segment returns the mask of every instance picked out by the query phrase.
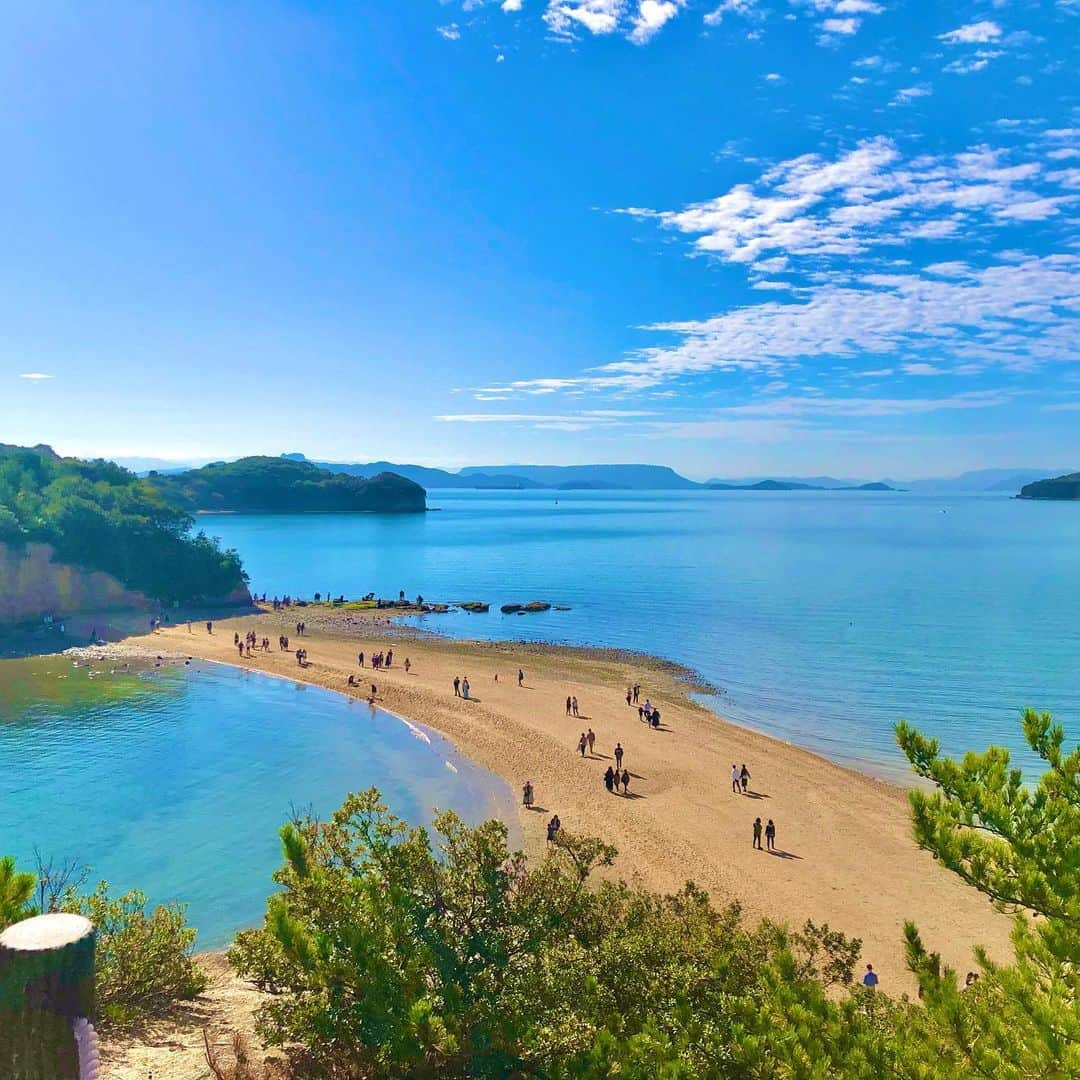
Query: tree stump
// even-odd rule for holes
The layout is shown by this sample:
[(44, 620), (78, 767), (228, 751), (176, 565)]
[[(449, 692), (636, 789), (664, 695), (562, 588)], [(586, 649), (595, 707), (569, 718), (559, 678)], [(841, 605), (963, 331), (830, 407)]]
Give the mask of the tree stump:
[(80, 1080), (79, 1052), (72, 1024), (77, 1018), (94, 1019), (94, 975), (95, 929), (88, 919), (72, 914), (49, 914), (18, 922), (0, 934), (0, 1075), (6, 1080)]

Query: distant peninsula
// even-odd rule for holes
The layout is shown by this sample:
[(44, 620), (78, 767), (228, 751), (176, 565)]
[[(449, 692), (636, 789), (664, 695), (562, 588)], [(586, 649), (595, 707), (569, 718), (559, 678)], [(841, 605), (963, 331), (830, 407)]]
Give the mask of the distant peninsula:
[(882, 482), (874, 482), (856, 485), (828, 486), (791, 481), (775, 480), (763, 480), (755, 483), (742, 485), (718, 482), (711, 482), (706, 485), (709, 490), (728, 491), (838, 491), (894, 492), (903, 490)]
[(1025, 484), (1017, 497), (1021, 499), (1042, 500), (1073, 501), (1080, 500), (1080, 473), (1074, 473), (1046, 479)]
[(312, 463), (283, 457), (253, 456), (230, 462), (216, 462), (197, 469), (169, 474), (150, 471), (146, 479), (167, 502), (187, 512), (282, 513), (351, 512), (414, 513), (426, 510), (426, 493), (424, 487), (410, 479), (385, 471), (368, 479), (329, 471)]

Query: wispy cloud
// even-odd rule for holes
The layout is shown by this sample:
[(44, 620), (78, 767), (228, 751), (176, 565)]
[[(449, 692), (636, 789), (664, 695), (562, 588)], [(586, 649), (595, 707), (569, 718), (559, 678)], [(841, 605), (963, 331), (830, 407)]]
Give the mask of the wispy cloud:
[(25, 373), (21, 373), (17, 376), (21, 379), (32, 381), (42, 381), (49, 380), (54, 377), (50, 374), (35, 372), (29, 372)]
[(951, 44), (983, 44), (994, 41), (1002, 36), (1002, 29), (996, 22), (989, 20), (984, 20), (965, 25), (945, 33), (938, 35), (939, 40)]

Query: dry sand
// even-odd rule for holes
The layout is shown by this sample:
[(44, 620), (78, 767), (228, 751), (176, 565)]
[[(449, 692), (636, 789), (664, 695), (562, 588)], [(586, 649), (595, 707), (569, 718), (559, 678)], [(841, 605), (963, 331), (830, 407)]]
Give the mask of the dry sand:
[[(473, 760), (505, 778), (516, 792), (531, 778), (538, 809), (518, 809), (526, 850), (531, 856), (543, 851), (546, 820), (556, 812), (567, 830), (600, 836), (620, 849), (614, 872), (658, 890), (673, 891), (692, 878), (719, 901), (738, 900), (749, 918), (764, 916), (798, 925), (808, 918), (862, 939), (864, 959), (873, 962), (885, 992), (913, 991), (903, 960), (902, 925), (914, 919), (928, 944), (962, 972), (973, 966), (972, 947), (983, 943), (996, 958), (1008, 956), (1010, 921), (914, 845), (908, 803), (902, 789), (829, 762), (807, 751), (725, 722), (689, 698), (694, 685), (675, 667), (657, 660), (587, 650), (514, 643), (461, 642), (401, 631), (381, 613), (347, 612), (311, 607), (217, 622), (211, 637), (200, 624), (167, 628), (133, 644), (225, 662), (366, 697), (375, 681), (378, 706), (442, 732)], [(616, 743), (621, 742), (632, 779), (629, 798), (607, 793), (602, 778)], [(650, 730), (625, 702), (626, 687), (635, 682), (661, 711), (664, 730)], [(277, 650), (278, 634), (287, 633), (296, 648), (295, 622), (306, 620), (309, 667), (300, 670), (293, 655)], [(272, 649), (239, 662), (232, 635), (250, 630), (271, 639)], [(777, 854), (752, 849), (752, 822), (758, 816), (776, 821)], [(378, 673), (358, 669), (356, 656), (394, 648), (394, 667)], [(731, 764), (746, 764), (752, 776), (750, 797), (731, 792)], [(591, 727), (597, 736), (595, 757), (577, 753), (578, 735)], [(454, 675), (469, 677), (472, 700), (453, 696)], [(582, 718), (566, 717), (566, 696), (577, 696)], [(349, 690), (347, 675), (356, 674), (359, 687)], [(519, 666), (526, 674), (524, 687), (516, 685)]]

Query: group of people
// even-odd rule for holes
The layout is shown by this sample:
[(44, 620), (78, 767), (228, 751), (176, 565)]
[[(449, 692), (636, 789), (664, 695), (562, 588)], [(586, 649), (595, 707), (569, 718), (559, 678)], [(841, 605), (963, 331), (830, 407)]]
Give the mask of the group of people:
[(630, 778), (629, 772), (624, 769), (621, 772), (617, 769), (608, 766), (604, 775), (604, 782), (608, 792), (618, 793), (619, 787), (621, 782), (623, 796), (628, 795)]
[[(371, 666), (373, 670), (379, 670), (392, 667), (393, 661), (393, 649), (388, 649), (385, 654), (381, 652), (372, 654), (371, 658)], [(360, 667), (364, 666), (363, 655), (361, 652), (358, 656)]]
[(567, 696), (566, 701), (566, 715), (580, 718), (579, 706), (576, 696)]
[(587, 750), (592, 755), (595, 741), (595, 734), (590, 727), (587, 732), (582, 732), (578, 742), (578, 750), (583, 758)]
[(463, 678), (455, 676), (453, 682), (454, 695), (462, 698), (468, 701), (470, 694), (470, 684), (467, 675)]
[(547, 825), (547, 840), (549, 844), (556, 840), (561, 829), (561, 821), (556, 813), (549, 821)]
[(303, 637), (306, 632), (306, 623), (302, 621), (297, 622), (295, 627), (297, 636)]
[[(234, 632), (234, 645), (238, 650), (239, 655), (250, 657), (255, 649), (259, 648), (268, 652), (270, 648), (270, 638), (264, 637), (260, 640), (254, 631), (248, 631), (242, 640), (238, 632)], [(279, 646), (281, 639), (279, 637)]]
[(775, 851), (775, 846), (776, 828), (772, 818), (768, 819), (767, 823), (763, 829), (761, 817), (756, 817), (753, 826), (753, 848), (761, 850), (762, 846), (761, 840), (763, 831), (766, 843), (768, 851)]

